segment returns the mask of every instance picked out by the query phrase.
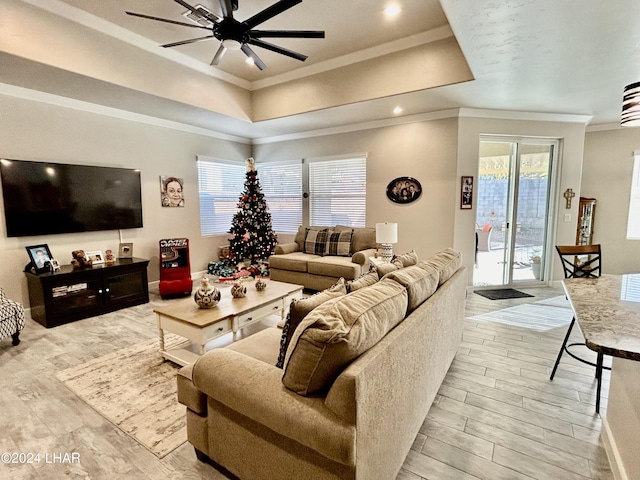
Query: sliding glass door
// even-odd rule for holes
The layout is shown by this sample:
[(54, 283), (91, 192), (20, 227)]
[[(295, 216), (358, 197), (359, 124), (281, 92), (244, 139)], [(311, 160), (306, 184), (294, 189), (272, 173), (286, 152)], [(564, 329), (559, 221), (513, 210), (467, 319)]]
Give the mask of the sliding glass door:
[(545, 280), (551, 205), (552, 176), (558, 141), (531, 139), (516, 139), (482, 136), (480, 142), (476, 221), (476, 262), (474, 272), (474, 286), (506, 286), (525, 283), (536, 284)]

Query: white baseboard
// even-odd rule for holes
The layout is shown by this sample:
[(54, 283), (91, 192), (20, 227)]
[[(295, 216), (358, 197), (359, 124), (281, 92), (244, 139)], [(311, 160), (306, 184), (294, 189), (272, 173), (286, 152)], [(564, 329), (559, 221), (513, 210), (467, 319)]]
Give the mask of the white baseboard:
[(621, 457), (613, 436), (609, 425), (605, 416), (602, 420), (602, 426), (603, 426), (601, 434), (603, 442), (611, 468), (615, 480), (630, 480), (626, 473)]

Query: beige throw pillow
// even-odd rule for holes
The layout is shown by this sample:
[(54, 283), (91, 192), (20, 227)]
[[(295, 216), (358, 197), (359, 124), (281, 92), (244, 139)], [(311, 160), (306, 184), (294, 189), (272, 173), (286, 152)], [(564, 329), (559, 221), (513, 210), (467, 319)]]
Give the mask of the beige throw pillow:
[(373, 346), (404, 318), (407, 307), (407, 291), (403, 286), (391, 279), (385, 279), (371, 286), (361, 289), (342, 297), (330, 300), (319, 306), (306, 316), (294, 333), (286, 357), (284, 374), (282, 380), (285, 387), (301, 395), (310, 395), (328, 389), (335, 379), (348, 364)]
[(336, 284), (325, 290), (306, 298), (292, 301), (289, 310), (286, 321), (284, 325), (281, 339), (279, 356), (276, 365), (279, 368), (283, 368), (286, 352), (294, 332), (303, 319), (314, 309), (318, 306), (333, 298), (337, 298), (347, 294), (346, 286), (344, 278), (340, 278)]
[(387, 274), (384, 278), (389, 278), (395, 280), (406, 288), (408, 293), (408, 308), (407, 313), (410, 313), (417, 308), (435, 292), (439, 285), (439, 272), (433, 265), (421, 264), (406, 267)]
[(411, 266), (417, 264), (419, 260), (418, 256), (414, 249), (409, 252), (401, 255), (394, 256), (393, 261), (396, 262), (400, 262), (404, 268), (405, 267)]
[(362, 275), (356, 279), (351, 281), (347, 282), (347, 293), (353, 292), (361, 288), (372, 285), (378, 282), (379, 276), (376, 269), (372, 268), (369, 272)]

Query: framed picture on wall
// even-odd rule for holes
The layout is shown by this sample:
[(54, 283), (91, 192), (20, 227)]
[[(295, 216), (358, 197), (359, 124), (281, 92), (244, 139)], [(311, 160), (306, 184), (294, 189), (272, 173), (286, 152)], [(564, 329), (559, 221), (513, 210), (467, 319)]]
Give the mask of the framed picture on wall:
[(462, 176), (461, 183), (461, 200), (460, 209), (472, 209), (473, 197), (473, 183), (474, 179), (473, 176)]
[(395, 203), (405, 204), (410, 203), (418, 199), (422, 192), (422, 187), (420, 183), (417, 179), (410, 177), (398, 177), (393, 180), (387, 185), (386, 194), (389, 200)]

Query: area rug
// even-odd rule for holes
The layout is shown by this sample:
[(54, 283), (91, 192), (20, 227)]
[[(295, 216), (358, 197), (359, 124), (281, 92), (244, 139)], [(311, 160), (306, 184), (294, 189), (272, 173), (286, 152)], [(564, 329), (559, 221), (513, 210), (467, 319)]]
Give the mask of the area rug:
[[(187, 440), (186, 432), (185, 407), (178, 403), (176, 389), (176, 377), (178, 366), (170, 362), (164, 362), (160, 356), (158, 339), (152, 339), (97, 358), (78, 366), (66, 369), (57, 373), (55, 377), (95, 410), (158, 457), (162, 458), (182, 444)], [(165, 343), (168, 348), (184, 340), (175, 335), (169, 334), (165, 336)]]
[(482, 322), (493, 322), (530, 329), (538, 331), (544, 331), (569, 325), (574, 313), (568, 306), (551, 305), (539, 303), (531, 303), (510, 307), (492, 312), (468, 317), (468, 320)]
[(514, 289), (506, 288), (508, 289), (500, 289), (478, 290), (474, 291), (475, 293), (491, 300), (497, 300), (517, 298), (533, 297), (534, 296)]

